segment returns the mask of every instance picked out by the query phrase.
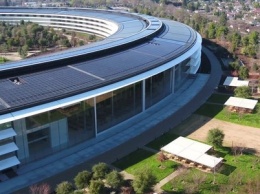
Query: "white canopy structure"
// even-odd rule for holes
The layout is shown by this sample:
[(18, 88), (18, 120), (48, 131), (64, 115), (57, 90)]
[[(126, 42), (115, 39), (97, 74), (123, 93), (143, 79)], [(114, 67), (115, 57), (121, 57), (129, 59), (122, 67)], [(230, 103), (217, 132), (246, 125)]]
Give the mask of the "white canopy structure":
[(258, 101), (256, 100), (242, 98), (236, 97), (230, 97), (225, 103), (224, 105), (230, 106), (234, 106), (236, 107), (249, 109), (253, 110), (255, 107)]
[(226, 86), (240, 87), (241, 86), (249, 86), (249, 81), (245, 80), (238, 80), (238, 77), (233, 77), (227, 76), (227, 78), (225, 80), (223, 85)]
[(190, 161), (210, 168), (214, 168), (218, 165), (220, 164), (223, 159), (224, 158), (217, 158), (213, 156), (206, 154), (206, 152), (212, 148), (212, 146), (199, 142), (189, 139), (182, 137), (180, 137), (163, 147), (160, 149), (163, 151)]
[(224, 158), (217, 158), (213, 156), (206, 154), (201, 155), (199, 158), (197, 158), (196, 162), (200, 164), (204, 165), (208, 167), (213, 168), (220, 163), (223, 159)]

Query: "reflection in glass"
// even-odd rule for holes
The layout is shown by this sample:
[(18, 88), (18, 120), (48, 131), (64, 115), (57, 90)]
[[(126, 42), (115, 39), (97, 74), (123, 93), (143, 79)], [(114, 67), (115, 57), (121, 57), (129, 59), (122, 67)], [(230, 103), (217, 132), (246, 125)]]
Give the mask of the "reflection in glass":
[(153, 76), (150, 78), (146, 79), (145, 84), (146, 100), (146, 108), (148, 108), (160, 101), (160, 100), (164, 98), (171, 93), (171, 71), (170, 69), (166, 71)]
[(97, 118), (97, 131), (98, 133), (103, 131), (131, 117), (136, 114), (141, 112), (142, 106), (142, 87), (140, 81), (139, 83), (133, 84), (117, 90), (101, 95), (96, 98)]
[(177, 91), (181, 86), (187, 78), (189, 74), (190, 68), (190, 64), (189, 66), (190, 60), (190, 58), (189, 58), (185, 60), (179, 64), (175, 66), (175, 79), (174, 84), (175, 82), (174, 91)]

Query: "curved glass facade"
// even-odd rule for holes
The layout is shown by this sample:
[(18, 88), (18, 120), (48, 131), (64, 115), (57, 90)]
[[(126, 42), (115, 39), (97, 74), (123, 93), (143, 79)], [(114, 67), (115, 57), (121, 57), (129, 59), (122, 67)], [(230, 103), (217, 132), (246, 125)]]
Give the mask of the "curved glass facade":
[(169, 95), (173, 93), (178, 86), (184, 81), (188, 74), (188, 68), (189, 58), (175, 67), (171, 68), (148, 78), (144, 80), (89, 99), (72, 105), (60, 108), (22, 119), (13, 121), (13, 127), (17, 133), (16, 142), (20, 149), (17, 152), (17, 156), (21, 162), (27, 162), (35, 160), (63, 149), (67, 148), (96, 137), (101, 133), (122, 122), (144, 111), (148, 108), (159, 102)]

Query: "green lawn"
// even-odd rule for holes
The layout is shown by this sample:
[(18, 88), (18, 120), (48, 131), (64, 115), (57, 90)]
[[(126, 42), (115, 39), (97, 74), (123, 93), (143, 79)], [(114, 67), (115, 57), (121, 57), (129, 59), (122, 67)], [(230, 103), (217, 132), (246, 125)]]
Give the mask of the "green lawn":
[[(260, 115), (256, 110), (254, 113), (244, 114), (232, 113), (227, 110), (223, 105), (209, 104), (206, 103), (198, 109), (195, 113), (213, 118), (215, 118), (226, 121), (239, 124), (242, 125), (250, 126), (260, 128)], [(257, 106), (260, 106), (260, 103), (258, 103)]]
[(215, 177), (215, 184), (213, 184), (214, 180), (214, 174), (202, 172), (196, 169), (189, 169), (163, 186), (162, 189), (169, 193), (183, 193), (191, 190), (195, 193), (207, 194), (224, 193), (249, 193), (251, 188), (252, 193), (257, 193), (259, 188), (260, 178), (260, 158), (259, 156), (243, 154), (243, 155), (234, 156), (230, 154), (230, 149), (228, 148), (217, 150), (218, 155), (224, 156), (225, 162), (220, 169), (216, 172)]
[(0, 57), (0, 64), (3, 63), (10, 61), (7, 59), (8, 58)]
[(173, 172), (177, 168), (179, 164), (169, 160), (164, 162), (163, 163), (164, 168), (160, 168), (161, 164), (157, 159), (157, 154), (141, 149), (139, 149), (134, 152), (123, 158), (118, 161), (114, 162), (112, 165), (116, 166), (116, 167), (126, 171), (127, 172), (134, 175), (138, 174), (141, 171), (146, 168), (148, 168), (155, 175), (156, 179), (158, 182)]
[(164, 134), (158, 138), (151, 142), (146, 145), (146, 146), (159, 151), (161, 148), (175, 139), (179, 137), (179, 135), (174, 134), (170, 133), (166, 133)]

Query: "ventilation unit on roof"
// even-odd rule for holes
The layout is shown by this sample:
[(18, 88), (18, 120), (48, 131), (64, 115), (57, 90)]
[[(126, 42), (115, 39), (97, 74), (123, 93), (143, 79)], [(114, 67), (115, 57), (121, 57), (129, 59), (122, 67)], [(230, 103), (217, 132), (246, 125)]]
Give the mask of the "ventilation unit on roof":
[(10, 78), (10, 82), (11, 80), (14, 84), (18, 85), (21, 85), (22, 83), (21, 79), (18, 77), (14, 77), (16, 78)]

